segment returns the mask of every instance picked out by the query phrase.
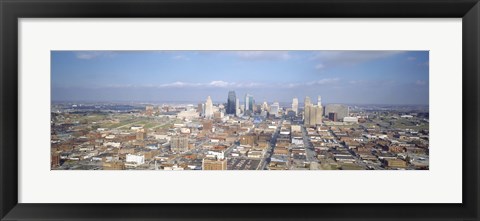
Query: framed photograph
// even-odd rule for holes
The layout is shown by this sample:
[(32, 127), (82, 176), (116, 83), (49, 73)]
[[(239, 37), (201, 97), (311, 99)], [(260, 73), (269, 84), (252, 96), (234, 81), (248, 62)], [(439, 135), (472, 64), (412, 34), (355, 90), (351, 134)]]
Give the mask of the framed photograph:
[(0, 220), (92, 220), (115, 219), (138, 220), (426, 220), (479, 220), (479, 149), (478, 132), (479, 39), (480, 6), (476, 0), (352, 1), (313, 0), (305, 1), (276, 0), (272, 1), (166, 1), (162, 0), (134, 1), (47, 0), (29, 1), (5, 1), (0, 2), (1, 20), (1, 155)]

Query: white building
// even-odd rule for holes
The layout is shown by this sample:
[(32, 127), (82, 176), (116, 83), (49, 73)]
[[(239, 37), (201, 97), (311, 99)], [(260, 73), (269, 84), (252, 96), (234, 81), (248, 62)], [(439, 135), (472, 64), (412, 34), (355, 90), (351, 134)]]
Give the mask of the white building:
[(277, 116), (279, 115), (279, 104), (278, 102), (274, 102), (270, 107), (270, 112), (268, 112), (272, 115)]
[(235, 109), (236, 116), (240, 116), (241, 112), (241, 110), (239, 100), (240, 99), (236, 98), (236, 102)]
[(343, 122), (348, 123), (358, 123), (358, 118), (356, 117), (344, 117), (343, 120)]
[(264, 111), (268, 111), (269, 109), (269, 107), (266, 101), (265, 100), (262, 104), (261, 109)]
[(143, 155), (139, 155), (127, 154), (126, 157), (126, 162), (129, 163), (135, 163), (136, 165), (140, 165), (145, 163), (145, 156)]
[(136, 130), (134, 131), (139, 130), (143, 129), (143, 126), (133, 126), (129, 128), (132, 130)]
[(298, 145), (302, 145), (304, 144), (303, 139), (302, 137), (293, 137), (292, 140), (292, 144)]
[(212, 118), (213, 116), (213, 103), (210, 96), (208, 96), (205, 104), (205, 117), (208, 118)]
[(225, 154), (224, 151), (208, 151), (207, 156), (208, 157), (217, 158), (215, 159), (223, 160), (225, 158)]
[(192, 132), (191, 131), (190, 128), (181, 128), (180, 131), (180, 133), (184, 134), (188, 134)]
[(196, 110), (193, 109), (189, 110), (183, 111), (177, 114), (177, 118), (191, 120), (191, 119), (195, 119), (199, 117), (199, 113)]
[(118, 142), (107, 142), (103, 143), (103, 146), (111, 146), (116, 148), (120, 148), (120, 143)]
[(292, 111), (294, 111), (296, 116), (297, 114), (298, 116), (298, 98), (294, 97), (296, 98), (293, 98), (292, 103)]

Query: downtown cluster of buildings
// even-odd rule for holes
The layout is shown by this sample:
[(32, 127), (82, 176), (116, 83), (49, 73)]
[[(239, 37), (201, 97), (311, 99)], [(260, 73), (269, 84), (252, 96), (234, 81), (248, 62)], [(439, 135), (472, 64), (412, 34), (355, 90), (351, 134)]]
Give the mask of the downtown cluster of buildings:
[(163, 104), (159, 105), (145, 104), (123, 105), (120, 109), (118, 104), (86, 104), (68, 103), (52, 104), (51, 140), (52, 146), (51, 169), (105, 170), (299, 170), (408, 169), (429, 169), (429, 155), (428, 109), (424, 111), (413, 110), (409, 107), (362, 107), (333, 104), (323, 105), (319, 95), (315, 103), (307, 96), (302, 105), (297, 98), (293, 98), (291, 104), (282, 105), (278, 102), (256, 104), (253, 94), (246, 94), (241, 104), (234, 91), (229, 91), (225, 103), (214, 103), (210, 97), (200, 104)]
[[(235, 91), (229, 91), (226, 106), (219, 106), (217, 109), (213, 104), (211, 97), (207, 97), (206, 102), (198, 104), (197, 112), (199, 116), (203, 116), (206, 118), (213, 118), (215, 113), (223, 115), (230, 115), (238, 117), (258, 115), (264, 117), (268, 115), (278, 117), (284, 114), (288, 116), (298, 116), (299, 112), (299, 101), (296, 97), (292, 99), (291, 108), (281, 108), (279, 102), (274, 102), (269, 105), (266, 101), (261, 104), (256, 104), (253, 96), (247, 93), (244, 98), (244, 102), (240, 106), (240, 99), (236, 97)], [(322, 124), (322, 120), (324, 116), (333, 121), (356, 121), (355, 117), (349, 117), (349, 113), (348, 106), (341, 104), (327, 104), (324, 109), (322, 105), (321, 96), (318, 96), (317, 103), (312, 103), (311, 98), (307, 96), (304, 101), (303, 113), (304, 125), (309, 126), (314, 126)], [(223, 109), (225, 111), (219, 111), (219, 108)], [(191, 115), (196, 117), (196, 115)]]

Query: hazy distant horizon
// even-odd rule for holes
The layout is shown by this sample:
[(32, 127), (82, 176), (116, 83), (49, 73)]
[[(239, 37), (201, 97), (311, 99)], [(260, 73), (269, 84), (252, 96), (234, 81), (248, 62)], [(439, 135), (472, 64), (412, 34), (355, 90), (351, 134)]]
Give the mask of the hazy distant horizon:
[(52, 102), (171, 102), (176, 101), (201, 103), (210, 95), (215, 103), (226, 103), (229, 90), (235, 91), (240, 103), (244, 103), (245, 93), (253, 94), (256, 103), (271, 102), (291, 103), (293, 97), (297, 97), (302, 104), (306, 95), (316, 104), (318, 94), (322, 97), (322, 103), (362, 104), (381, 105), (429, 105), (429, 55), (428, 51), (51, 51), (51, 96)]
[[(52, 100), (51, 102), (56, 104), (61, 103), (67, 103), (90, 104), (126, 104), (124, 105), (131, 104), (141, 104), (145, 105), (149, 104), (151, 105), (174, 104), (182, 104), (186, 105), (191, 104), (196, 105), (200, 103), (205, 103), (205, 101), (98, 101), (90, 100), (92, 101), (84, 100)], [(323, 106), (330, 104), (338, 104), (354, 106), (356, 105), (361, 106), (377, 105), (382, 106), (424, 106), (428, 107), (430, 104), (397, 104), (389, 103), (391, 104), (381, 103), (352, 103), (330, 102), (322, 102)], [(212, 100), (214, 105), (221, 104), (226, 104), (228, 101), (218, 101)], [(288, 101), (284, 102), (278, 101), (280, 105), (291, 105), (292, 101)], [(303, 101), (299, 101), (299, 107), (303, 107), (304, 103)], [(259, 102), (255, 101), (257, 105), (262, 105), (263, 101)], [(269, 105), (276, 101), (266, 101)], [(240, 102), (240, 106), (244, 104), (243, 102)]]

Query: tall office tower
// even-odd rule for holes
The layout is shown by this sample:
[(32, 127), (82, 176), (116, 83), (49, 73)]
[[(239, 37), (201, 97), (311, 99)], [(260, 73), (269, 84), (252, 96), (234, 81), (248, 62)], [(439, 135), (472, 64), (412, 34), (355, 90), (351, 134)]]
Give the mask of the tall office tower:
[(323, 120), (323, 107), (321, 106), (315, 106), (316, 111), (315, 113), (316, 117), (315, 115), (315, 120), (314, 124), (317, 125), (321, 125)]
[(310, 109), (307, 107), (312, 106), (311, 103), (310, 97), (308, 96), (306, 96), (304, 102), (304, 110), (303, 117), (305, 125), (306, 123), (306, 117), (309, 116), (310, 113)]
[(251, 95), (247, 94), (245, 96), (245, 110), (244, 108), (245, 112), (249, 110), (249, 104), (248, 106), (250, 96)]
[(269, 107), (266, 101), (264, 101), (262, 105), (262, 111), (269, 111)]
[(253, 112), (254, 111), (254, 107), (253, 109), (255, 103), (254, 100), (253, 96), (249, 94), (246, 94), (245, 99), (245, 113), (247, 113), (248, 114)]
[(292, 103), (292, 109), (295, 113), (296, 116), (298, 113), (298, 98), (294, 97), (296, 98), (293, 98)]
[(278, 102), (274, 102), (270, 107), (270, 115), (274, 115), (276, 118), (279, 114), (279, 104)]
[(310, 105), (306, 107), (304, 117), (304, 125), (308, 127), (312, 127), (318, 125), (320, 125), (322, 122), (322, 114), (323, 112), (322, 107), (311, 105)]
[(236, 96), (235, 91), (229, 91), (228, 96), (226, 111), (227, 114), (236, 114)]
[(321, 96), (319, 95), (317, 99), (317, 111), (316, 115), (317, 115), (316, 119), (316, 123), (317, 125), (321, 124), (323, 120), (324, 110), (322, 105)]
[(208, 118), (212, 118), (213, 116), (213, 103), (210, 96), (208, 96), (208, 97), (205, 104), (205, 117)]
[(307, 96), (305, 99), (304, 120), (304, 125), (307, 126), (314, 126), (319, 125), (322, 123), (323, 113), (323, 108), (321, 102), (321, 98), (322, 97), (318, 96), (317, 105), (313, 105), (311, 102), (310, 97)]
[(306, 108), (308, 106), (312, 105), (311, 100), (309, 96), (306, 96), (304, 102), (304, 107)]
[(204, 110), (205, 104), (203, 103), (199, 103), (197, 109), (198, 114), (199, 112), (199, 116), (204, 116)]
[(305, 105), (304, 113), (303, 115), (304, 121), (304, 125), (307, 127), (311, 126), (312, 116), (315, 116), (314, 114), (312, 115), (311, 112), (314, 111), (313, 106), (311, 105)]
[(236, 113), (235, 111), (236, 116), (239, 116), (241, 112), (239, 101), (238, 97), (237, 99), (236, 97), (236, 106), (235, 104), (236, 110), (235, 108)]

